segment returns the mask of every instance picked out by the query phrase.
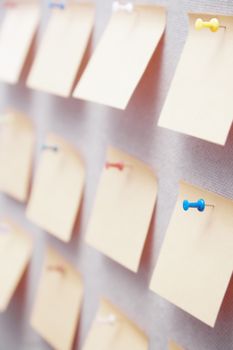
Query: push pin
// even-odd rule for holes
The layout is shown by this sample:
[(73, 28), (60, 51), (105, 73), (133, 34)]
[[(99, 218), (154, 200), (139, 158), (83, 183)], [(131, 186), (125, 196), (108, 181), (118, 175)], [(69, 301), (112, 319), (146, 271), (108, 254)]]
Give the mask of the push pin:
[(105, 317), (98, 317), (97, 320), (98, 323), (105, 324), (113, 325), (115, 323), (117, 319), (115, 315), (113, 314), (111, 314)]
[(58, 146), (54, 145), (49, 145), (46, 144), (42, 145), (41, 149), (42, 151), (46, 150), (50, 150), (54, 152), (58, 152), (59, 149)]
[(125, 167), (130, 167), (130, 165), (128, 164), (123, 163), (125, 162), (106, 162), (105, 166), (107, 170), (108, 169), (111, 168), (115, 168), (119, 170), (119, 171), (123, 171)]
[(132, 2), (129, 2), (131, 1), (125, 3), (121, 1), (114, 1), (112, 7), (113, 12), (124, 11), (129, 12), (127, 13), (131, 13), (133, 11), (134, 7)]
[(204, 200), (205, 199), (200, 199), (195, 202), (189, 202), (188, 200), (184, 200), (183, 203), (183, 208), (186, 212), (187, 210), (188, 212), (189, 208), (195, 208), (199, 211), (202, 212), (204, 211), (206, 207), (214, 207), (214, 205), (210, 204), (206, 204)]
[(16, 2), (14, 1), (5, 1), (3, 4), (4, 7), (7, 8), (14, 8), (16, 6)]
[(64, 10), (65, 8), (65, 4), (61, 2), (51, 1), (49, 4), (49, 8), (53, 9), (56, 8), (61, 9), (59, 10)]
[(65, 274), (65, 268), (63, 266), (59, 265), (49, 265), (48, 267), (47, 265), (47, 270), (52, 271), (59, 272), (57, 273)]
[(216, 18), (212, 18), (211, 20), (207, 21), (205, 21), (200, 18), (198, 18), (195, 22), (195, 28), (196, 30), (200, 30), (205, 28), (209, 28), (212, 32), (216, 32), (220, 29), (218, 28), (222, 28), (226, 29), (226, 26), (224, 26), (220, 25), (219, 20)]

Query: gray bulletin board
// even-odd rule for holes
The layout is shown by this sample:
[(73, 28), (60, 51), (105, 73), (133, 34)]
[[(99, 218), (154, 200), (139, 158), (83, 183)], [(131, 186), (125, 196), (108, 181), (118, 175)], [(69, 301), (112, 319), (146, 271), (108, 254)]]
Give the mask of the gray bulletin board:
[[(168, 339), (173, 339), (187, 350), (233, 350), (233, 282), (232, 278), (214, 329), (207, 326), (150, 291), (148, 287), (175, 202), (178, 190), (178, 180), (183, 179), (191, 183), (233, 199), (233, 129), (230, 133), (225, 147), (213, 144), (157, 127), (157, 121), (173, 76), (186, 38), (188, 26), (186, 13), (190, 11), (233, 15), (233, 0), (166, 0), (146, 2), (167, 6), (168, 11), (166, 31), (155, 53), (126, 110), (122, 111), (91, 103), (69, 98), (65, 99), (25, 88), (25, 78), (31, 65), (29, 61), (19, 84), (12, 86), (0, 83), (0, 110), (4, 111), (9, 106), (27, 113), (33, 119), (37, 129), (37, 148), (34, 163), (36, 167), (41, 143), (49, 130), (61, 135), (78, 147), (86, 162), (87, 174), (84, 198), (79, 218), (71, 242), (64, 244), (33, 225), (25, 217), (25, 206), (5, 196), (0, 195), (0, 208), (1, 216), (11, 216), (33, 235), (35, 243), (35, 250), (28, 272), (24, 277), (7, 311), (0, 315), (0, 350), (44, 350), (50, 347), (30, 328), (29, 321), (41, 269), (45, 248), (49, 244), (56, 248), (79, 269), (84, 277), (85, 287), (85, 297), (74, 349), (81, 349), (96, 312), (100, 297), (105, 296), (118, 306), (147, 333), (150, 339), (150, 350), (166, 350)], [(149, 164), (157, 174), (159, 182), (158, 200), (138, 273), (134, 274), (87, 245), (84, 241), (85, 233), (106, 151), (107, 145), (113, 145), (135, 156)], [(111, 0), (96, 0), (96, 19), (94, 31), (88, 55), (92, 53), (111, 15)], [(43, 17), (37, 39), (37, 44), (48, 18), (46, 1), (42, 1)], [(195, 105), (195, 95), (192, 101)]]

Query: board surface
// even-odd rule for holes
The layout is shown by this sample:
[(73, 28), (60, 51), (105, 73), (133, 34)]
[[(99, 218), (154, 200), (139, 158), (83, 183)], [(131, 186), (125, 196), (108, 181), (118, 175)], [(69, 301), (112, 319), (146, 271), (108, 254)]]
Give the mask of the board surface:
[[(146, 2), (168, 6), (168, 15), (166, 33), (128, 106), (125, 112), (71, 98), (63, 99), (25, 88), (25, 79), (15, 86), (9, 86), (0, 82), (0, 111), (11, 106), (31, 116), (37, 129), (37, 165), (40, 153), (40, 147), (48, 132), (55, 132), (73, 143), (84, 157), (87, 169), (86, 185), (80, 219), (70, 243), (66, 245), (41, 230), (25, 219), (25, 207), (4, 195), (0, 195), (0, 209), (3, 217), (9, 215), (34, 236), (36, 248), (29, 271), (28, 278), (24, 278), (6, 312), (0, 315), (0, 350), (47, 350), (51, 348), (30, 328), (29, 322), (46, 247), (48, 243), (74, 264), (84, 277), (85, 285), (85, 298), (75, 350), (81, 349), (96, 313), (100, 298), (104, 296), (126, 313), (128, 317), (140, 326), (150, 337), (150, 350), (167, 350), (168, 339), (172, 339), (188, 350), (232, 350), (233, 336), (232, 328), (233, 320), (233, 280), (232, 278), (214, 330), (212, 329), (155, 294), (149, 290), (149, 284), (178, 194), (178, 182), (181, 178), (190, 183), (233, 199), (233, 181), (232, 177), (233, 161), (233, 130), (231, 130), (225, 147), (220, 146), (157, 127), (158, 119), (183, 48), (188, 28), (186, 12), (233, 14), (233, 2), (216, 0), (181, 1), (177, 0), (152, 0)], [(112, 261), (84, 243), (84, 239), (108, 145), (116, 147), (146, 162), (154, 169), (159, 181), (157, 208), (143, 254), (138, 274), (134, 274), (118, 264)], [(103, 32), (111, 14), (111, 2), (108, 0), (96, 1), (97, 7), (92, 52)], [(44, 24), (48, 18), (45, 0), (43, 1)]]

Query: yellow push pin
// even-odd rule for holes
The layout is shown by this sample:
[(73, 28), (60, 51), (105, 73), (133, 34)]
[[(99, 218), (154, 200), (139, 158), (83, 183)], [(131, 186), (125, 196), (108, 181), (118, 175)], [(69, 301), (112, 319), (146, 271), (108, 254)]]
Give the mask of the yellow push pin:
[(195, 28), (196, 30), (200, 30), (204, 28), (209, 28), (212, 32), (216, 32), (220, 29), (218, 28), (226, 28), (225, 26), (221, 26), (218, 19), (217, 18), (213, 18), (210, 20), (209, 21), (205, 21), (200, 18), (198, 18), (195, 22)]

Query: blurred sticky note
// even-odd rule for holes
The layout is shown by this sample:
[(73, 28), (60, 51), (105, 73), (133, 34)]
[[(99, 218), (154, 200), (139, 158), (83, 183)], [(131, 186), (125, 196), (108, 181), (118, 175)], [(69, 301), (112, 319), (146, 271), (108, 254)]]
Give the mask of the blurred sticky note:
[(104, 168), (101, 177), (97, 192), (94, 206), (87, 231), (86, 239), (89, 244), (109, 257), (126, 267), (135, 272), (137, 271), (155, 205), (157, 193), (157, 180), (152, 170), (145, 164), (131, 156), (119, 150), (110, 147), (107, 153), (107, 162), (114, 163), (122, 162), (126, 165), (122, 171), (115, 168)]
[(21, 113), (13, 110), (0, 115), (0, 169), (1, 167), (0, 176), (0, 191), (1, 191), (24, 203), (27, 200), (29, 187), (31, 179), (33, 154), (34, 152), (35, 134), (32, 122), (28, 117)]
[(233, 78), (232, 60), (233, 52), (233, 17), (217, 16), (221, 25), (226, 26), (226, 29), (221, 28), (216, 32), (212, 32), (208, 29), (198, 30), (194, 29), (195, 21), (199, 16), (206, 21), (216, 16), (211, 15), (189, 14), (189, 34), (164, 106), (159, 121), (159, 126), (165, 127), (176, 131), (202, 139), (219, 144), (224, 145), (226, 141), (232, 122), (233, 114), (232, 84)]
[(18, 1), (15, 6), (7, 8), (3, 21), (0, 28), (0, 80), (13, 84), (18, 82), (22, 70), (38, 25), (40, 12), (39, 11), (39, 5), (38, 1), (32, 1)]
[(47, 250), (42, 273), (40, 280), (35, 303), (32, 314), (31, 321), (31, 326), (54, 348), (58, 350), (71, 350), (74, 340), (79, 318), (83, 296), (83, 283), (79, 272), (54, 250), (50, 248)]
[(148, 339), (146, 335), (115, 306), (108, 301), (104, 299), (102, 299), (94, 321), (88, 335), (83, 347), (82, 350), (110, 349), (117, 350), (127, 350), (131, 349), (136, 350), (148, 350)]
[[(233, 201), (202, 189), (197, 188), (182, 182), (180, 188), (178, 199), (174, 210), (151, 282), (150, 289), (157, 293), (179, 307), (210, 326), (214, 326), (219, 311), (232, 274), (233, 268)], [(204, 212), (198, 212), (196, 208), (185, 212), (182, 207), (182, 203), (184, 199), (195, 201), (202, 197), (207, 203), (216, 206), (213, 208), (207, 206)]]
[(184, 350), (184, 348), (180, 346), (173, 341), (169, 341), (168, 348), (168, 350)]
[(27, 81), (27, 86), (32, 88), (41, 90), (65, 97), (69, 96), (89, 40), (92, 30), (94, 22), (94, 6), (90, 4), (84, 4), (72, 3), (66, 6), (64, 10), (53, 10), (46, 30), (42, 39), (42, 42), (40, 46)]
[(57, 135), (49, 134), (46, 140), (46, 146), (58, 147), (56, 152), (50, 149), (41, 150), (41, 155), (32, 190), (27, 209), (27, 217), (34, 223), (63, 241), (69, 241), (71, 237), (78, 211), (81, 203), (84, 185), (85, 170), (83, 161), (78, 152), (75, 148)]
[(0, 223), (0, 312), (5, 311), (20, 281), (27, 267), (31, 257), (32, 251), (32, 240), (28, 234), (20, 227), (18, 225), (7, 219), (8, 220), (1, 220)]
[(126, 11), (118, 11), (113, 14), (107, 27), (83, 75), (74, 92), (73, 96), (77, 98), (84, 99), (122, 109), (125, 109), (133, 93), (143, 74), (164, 31), (166, 17), (164, 8), (158, 7), (152, 5), (136, 6), (131, 14)]

